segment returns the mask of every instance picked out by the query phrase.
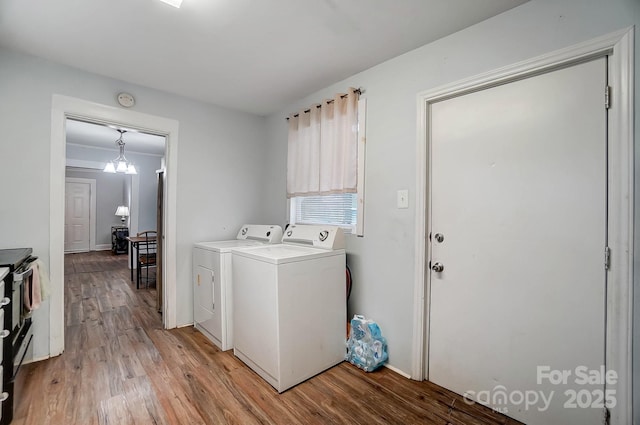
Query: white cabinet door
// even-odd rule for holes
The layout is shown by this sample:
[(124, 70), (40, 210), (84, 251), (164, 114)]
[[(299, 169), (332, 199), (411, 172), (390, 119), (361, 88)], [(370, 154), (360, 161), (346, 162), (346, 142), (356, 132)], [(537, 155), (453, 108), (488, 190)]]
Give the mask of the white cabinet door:
[(195, 314), (195, 322), (201, 324), (209, 324), (213, 318), (214, 314), (214, 308), (215, 302), (213, 286), (214, 278), (213, 270), (199, 265), (195, 267), (194, 303), (196, 307), (194, 312)]

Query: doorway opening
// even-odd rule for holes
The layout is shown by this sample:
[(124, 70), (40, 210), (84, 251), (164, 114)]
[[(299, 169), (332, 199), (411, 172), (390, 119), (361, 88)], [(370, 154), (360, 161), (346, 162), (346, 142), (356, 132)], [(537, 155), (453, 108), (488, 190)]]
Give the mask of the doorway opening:
[[(67, 118), (66, 125), (65, 243), (65, 253), (96, 251), (111, 251), (113, 255), (127, 254), (129, 258), (130, 276), (138, 289), (142, 278), (137, 269), (140, 250), (137, 244), (129, 242), (129, 237), (136, 237), (142, 232), (156, 232), (162, 228), (162, 193), (157, 190), (162, 187), (160, 179), (165, 161), (166, 147), (165, 137), (118, 126), (112, 123), (99, 124)], [(120, 172), (106, 172), (105, 164), (111, 162), (120, 147), (136, 173), (130, 173), (124, 169)], [(149, 280), (148, 269), (145, 278), (149, 288), (149, 282), (153, 281), (158, 292), (157, 301), (157, 311), (162, 312), (161, 273), (155, 273), (156, 269), (161, 270), (161, 248), (156, 256), (154, 240), (154, 278)], [(91, 200), (89, 211), (85, 199), (90, 196)], [(85, 182), (93, 181), (90, 192)], [(106, 257), (96, 256), (96, 260)]]
[[(96, 246), (89, 250), (106, 250), (112, 248), (111, 227), (119, 226), (126, 227), (130, 234), (134, 235), (139, 231), (156, 230), (158, 225), (156, 209), (159, 207), (156, 201), (157, 171), (164, 167), (166, 152), (166, 141), (164, 136), (146, 133), (130, 129), (124, 129), (114, 124), (99, 124), (71, 119), (66, 120), (66, 178), (92, 178), (97, 181), (97, 193), (95, 197), (94, 218)], [(119, 130), (126, 130), (122, 140), (126, 142), (126, 156), (136, 168), (136, 174), (103, 172), (106, 162), (111, 161), (119, 150), (114, 141), (120, 136)], [(116, 213), (119, 206), (126, 207), (127, 216), (120, 216)]]
[[(163, 288), (162, 312), (163, 328), (176, 328), (176, 202), (178, 121), (133, 111), (98, 104), (64, 96), (54, 95), (52, 105), (52, 118), (50, 195), (50, 267), (51, 283), (50, 334), (50, 356), (60, 355), (64, 350), (64, 204), (67, 145), (67, 119), (88, 123), (123, 128), (141, 133), (165, 137), (165, 159), (162, 164), (164, 169), (163, 208), (164, 217), (160, 227), (163, 231)], [(139, 230), (139, 216), (133, 213), (129, 219), (132, 232)], [(140, 177), (133, 176), (131, 184), (131, 194), (140, 191)], [(107, 161), (118, 155), (115, 148), (110, 152), (102, 152), (102, 161)], [(138, 210), (137, 196), (131, 196), (131, 210)], [(153, 195), (156, 196), (156, 169), (151, 171), (153, 176)], [(74, 165), (87, 166), (86, 160), (77, 159)], [(156, 212), (154, 208), (153, 215), (155, 222)]]

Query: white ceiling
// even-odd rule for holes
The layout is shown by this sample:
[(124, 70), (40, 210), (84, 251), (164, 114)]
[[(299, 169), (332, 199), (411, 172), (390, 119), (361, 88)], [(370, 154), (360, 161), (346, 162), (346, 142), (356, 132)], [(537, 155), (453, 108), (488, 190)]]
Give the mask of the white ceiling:
[(82, 145), (99, 148), (111, 149), (113, 152), (109, 154), (105, 154), (105, 160), (117, 158), (119, 151), (115, 141), (121, 136), (116, 128), (127, 130), (122, 137), (125, 144), (125, 155), (128, 153), (140, 153), (164, 156), (165, 148), (165, 137), (153, 135), (138, 132), (134, 130), (121, 127), (107, 126), (68, 119), (66, 122), (66, 143)]
[(264, 115), (277, 111), (294, 101), (340, 80), (408, 51), (486, 19), (525, 2), (526, 0), (185, 0), (179, 10), (156, 0), (1, 0), (0, 5), (0, 45), (113, 78), (248, 112)]

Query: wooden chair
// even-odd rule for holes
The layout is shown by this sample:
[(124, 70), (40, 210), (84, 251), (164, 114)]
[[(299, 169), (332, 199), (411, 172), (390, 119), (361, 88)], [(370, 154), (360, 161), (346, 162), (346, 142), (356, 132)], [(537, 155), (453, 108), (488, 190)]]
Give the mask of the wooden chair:
[(140, 283), (142, 276), (142, 268), (146, 269), (146, 287), (149, 288), (149, 267), (156, 267), (157, 245), (157, 231), (144, 231), (136, 234), (146, 240), (139, 242), (137, 253), (137, 280), (136, 285), (138, 290), (140, 287)]

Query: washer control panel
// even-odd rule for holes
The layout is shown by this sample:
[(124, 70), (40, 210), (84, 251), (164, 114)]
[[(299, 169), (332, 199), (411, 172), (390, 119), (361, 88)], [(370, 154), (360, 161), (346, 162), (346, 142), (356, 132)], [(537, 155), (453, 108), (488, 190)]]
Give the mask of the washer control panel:
[(341, 227), (336, 226), (314, 225), (290, 225), (285, 231), (282, 241), (284, 243), (288, 243), (304, 245), (333, 250), (338, 249), (345, 249), (345, 244), (344, 233)]
[(282, 239), (282, 228), (277, 225), (255, 225), (245, 224), (240, 229), (237, 235), (236, 240), (249, 239), (261, 241), (267, 243), (280, 243)]

